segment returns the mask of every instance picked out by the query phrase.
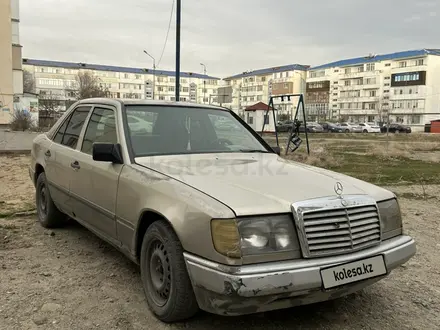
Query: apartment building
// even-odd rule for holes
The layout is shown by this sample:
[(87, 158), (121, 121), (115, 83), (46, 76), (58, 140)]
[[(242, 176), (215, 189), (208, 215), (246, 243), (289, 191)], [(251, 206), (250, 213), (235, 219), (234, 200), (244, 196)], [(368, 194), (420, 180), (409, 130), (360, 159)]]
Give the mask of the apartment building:
[(0, 125), (4, 125), (9, 123), (11, 119), (11, 115), (14, 109), (14, 105), (19, 103), (23, 93), (23, 77), (21, 61), (21, 48), (19, 34), (19, 0), (2, 0), (0, 3)]
[[(64, 109), (75, 100), (75, 92), (77, 88), (77, 79), (78, 73), (87, 71), (98, 77), (101, 87), (109, 91), (109, 96), (115, 98), (153, 99), (175, 101), (175, 75), (174, 71), (156, 70), (141, 68), (122, 67), (82, 63), (51, 61), (32, 59), (23, 59), (23, 68), (31, 73), (35, 80), (36, 92), (42, 97), (49, 95), (61, 101), (60, 111)], [(180, 100), (199, 103), (209, 103), (209, 95), (216, 95), (219, 78), (192, 72), (181, 72), (180, 90)]]
[[(308, 66), (296, 64), (287, 65), (245, 72), (232, 76), (223, 79), (224, 81), (223, 93), (228, 90), (224, 87), (231, 87), (226, 98), (229, 98), (229, 102), (222, 104), (229, 108), (243, 116), (245, 108), (259, 102), (268, 103), (271, 95), (292, 94), (304, 93), (306, 82), (306, 73)], [(291, 100), (287, 100), (274, 99), (274, 106), (278, 114), (292, 115), (296, 109), (298, 98), (291, 98)]]
[(372, 55), (334, 62), (310, 68), (308, 72), (305, 98), (307, 113), (312, 120), (336, 119), (342, 121), (353, 121), (357, 122), (368, 121), (384, 122), (388, 121), (401, 123), (412, 126), (416, 132), (423, 130), (424, 124), (431, 120), (440, 118), (440, 49), (423, 49), (380, 55)]

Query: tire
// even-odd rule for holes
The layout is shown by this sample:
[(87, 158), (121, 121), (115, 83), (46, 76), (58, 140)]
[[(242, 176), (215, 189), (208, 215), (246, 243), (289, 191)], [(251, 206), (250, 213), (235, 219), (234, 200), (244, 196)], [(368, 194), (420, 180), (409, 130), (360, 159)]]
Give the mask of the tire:
[(148, 306), (157, 318), (164, 322), (168, 323), (185, 320), (195, 315), (199, 309), (187, 271), (183, 255), (183, 248), (177, 236), (171, 226), (162, 219), (151, 224), (144, 236), (141, 249), (141, 257), (140, 261), (141, 275)]
[(46, 176), (44, 172), (38, 176), (36, 186), (36, 206), (38, 219), (41, 225), (45, 228), (51, 228), (62, 227), (66, 222), (67, 216), (57, 209), (51, 197), (47, 184)]
[(364, 128), (363, 133), (367, 133), (369, 132), (365, 129)]
[(351, 130), (347, 129), (346, 128), (345, 133), (349, 133), (350, 131)]

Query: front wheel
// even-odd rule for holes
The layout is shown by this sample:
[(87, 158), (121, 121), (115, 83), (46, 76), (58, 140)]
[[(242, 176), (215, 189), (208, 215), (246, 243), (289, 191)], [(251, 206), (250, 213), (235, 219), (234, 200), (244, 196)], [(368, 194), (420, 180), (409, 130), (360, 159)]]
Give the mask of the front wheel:
[(365, 129), (364, 128), (363, 133), (367, 133), (369, 132)]
[(188, 274), (183, 256), (183, 248), (177, 236), (170, 225), (166, 221), (159, 220), (150, 225), (145, 235), (142, 243), (140, 264), (141, 268), (141, 275), (147, 301), (150, 308), (157, 318), (164, 322), (173, 322), (185, 320), (195, 315), (198, 310), (198, 306)]

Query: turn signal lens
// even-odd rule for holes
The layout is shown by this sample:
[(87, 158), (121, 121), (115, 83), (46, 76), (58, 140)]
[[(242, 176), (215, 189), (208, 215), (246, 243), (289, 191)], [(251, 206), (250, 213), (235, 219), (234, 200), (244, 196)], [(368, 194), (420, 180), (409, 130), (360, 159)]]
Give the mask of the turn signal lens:
[(231, 258), (241, 258), (240, 247), (240, 238), (236, 222), (234, 219), (221, 219), (217, 220), (211, 220), (211, 229), (212, 237), (215, 249), (221, 254)]

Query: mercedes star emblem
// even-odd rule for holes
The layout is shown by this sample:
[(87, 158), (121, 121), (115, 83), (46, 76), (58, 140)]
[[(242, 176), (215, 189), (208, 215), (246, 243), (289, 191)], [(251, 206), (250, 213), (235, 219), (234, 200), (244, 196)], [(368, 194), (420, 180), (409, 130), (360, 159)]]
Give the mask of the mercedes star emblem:
[(341, 182), (337, 182), (334, 187), (334, 189), (335, 193), (339, 196), (341, 196), (343, 192), (343, 186)]

